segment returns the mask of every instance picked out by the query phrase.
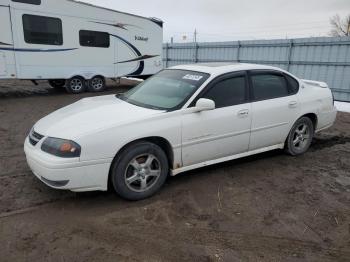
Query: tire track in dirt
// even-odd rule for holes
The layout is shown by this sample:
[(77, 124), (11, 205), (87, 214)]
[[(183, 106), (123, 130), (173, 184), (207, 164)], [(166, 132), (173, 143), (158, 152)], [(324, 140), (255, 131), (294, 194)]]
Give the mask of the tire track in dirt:
[[(170, 244), (179, 251), (184, 248), (184, 244), (188, 247), (203, 246), (215, 246), (216, 249), (245, 251), (257, 253), (282, 253), (285, 257), (291, 257), (295, 254), (306, 253), (312, 253), (317, 257), (325, 259), (332, 259), (337, 258), (350, 259), (350, 251), (327, 247), (319, 243), (308, 241), (304, 241), (291, 238), (265, 235), (259, 234), (250, 234), (234, 231), (223, 231), (205, 228), (168, 227), (153, 225), (136, 225), (124, 224), (112, 227), (108, 224), (89, 224), (89, 230), (83, 230), (78, 233), (82, 238), (89, 238), (93, 234), (95, 241), (107, 244), (112, 240), (119, 245), (123, 245), (120, 241), (127, 238), (129, 243), (134, 243), (140, 246), (144, 239), (148, 239), (147, 247), (155, 246), (159, 245), (158, 241), (166, 242)], [(152, 231), (144, 230), (152, 226)], [(118, 232), (118, 235), (111, 234), (111, 232)], [(128, 243), (124, 243), (127, 247)]]
[(320, 150), (328, 148), (331, 148), (337, 145), (343, 145), (349, 143), (350, 143), (350, 137), (344, 136), (319, 136), (315, 137), (312, 143), (312, 145), (310, 149), (310, 152), (314, 152)]

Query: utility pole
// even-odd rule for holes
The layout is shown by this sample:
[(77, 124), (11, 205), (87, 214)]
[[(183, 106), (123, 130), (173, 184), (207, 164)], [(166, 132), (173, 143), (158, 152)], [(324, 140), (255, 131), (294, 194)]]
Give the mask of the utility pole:
[(194, 54), (194, 62), (197, 63), (198, 63), (198, 51), (199, 47), (197, 43), (197, 33), (198, 35), (197, 29), (195, 29), (194, 34), (194, 49), (195, 47)]

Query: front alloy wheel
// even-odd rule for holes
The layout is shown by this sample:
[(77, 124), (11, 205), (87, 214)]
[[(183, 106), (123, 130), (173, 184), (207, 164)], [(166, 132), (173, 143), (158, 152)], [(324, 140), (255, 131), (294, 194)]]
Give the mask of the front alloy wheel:
[(169, 165), (167, 157), (164, 151), (158, 146), (152, 143), (143, 141), (131, 145), (121, 152), (119, 156), (113, 162), (111, 170), (111, 182), (116, 192), (122, 197), (128, 200), (141, 200), (152, 196), (160, 190), (167, 178), (169, 171)]
[(128, 165), (124, 175), (125, 183), (129, 189), (135, 192), (140, 193), (145, 192), (151, 189), (155, 185), (159, 178), (161, 174), (161, 166), (159, 160), (154, 155), (150, 154), (146, 154), (137, 157), (132, 160)]

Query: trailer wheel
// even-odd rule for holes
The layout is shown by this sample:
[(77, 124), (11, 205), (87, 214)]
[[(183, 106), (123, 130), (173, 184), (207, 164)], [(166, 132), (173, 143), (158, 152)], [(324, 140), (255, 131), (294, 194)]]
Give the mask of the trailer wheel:
[(95, 77), (89, 80), (89, 91), (92, 92), (101, 92), (105, 90), (106, 89), (106, 85), (105, 78), (101, 76), (95, 76)]
[(48, 81), (50, 86), (54, 88), (59, 89), (63, 88), (65, 86), (65, 82), (67, 82), (63, 79), (53, 79), (55, 80), (50, 80)]
[(83, 77), (77, 76), (74, 77), (68, 80), (67, 81), (66, 85), (66, 89), (68, 93), (78, 94), (82, 93), (86, 91), (86, 81)]

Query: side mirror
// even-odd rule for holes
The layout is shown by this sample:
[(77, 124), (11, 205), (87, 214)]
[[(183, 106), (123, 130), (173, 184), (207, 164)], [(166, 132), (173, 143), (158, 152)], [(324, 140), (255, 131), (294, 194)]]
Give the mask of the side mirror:
[(201, 98), (201, 99), (198, 100), (195, 107), (197, 112), (207, 111), (214, 110), (216, 108), (215, 103), (213, 100)]

